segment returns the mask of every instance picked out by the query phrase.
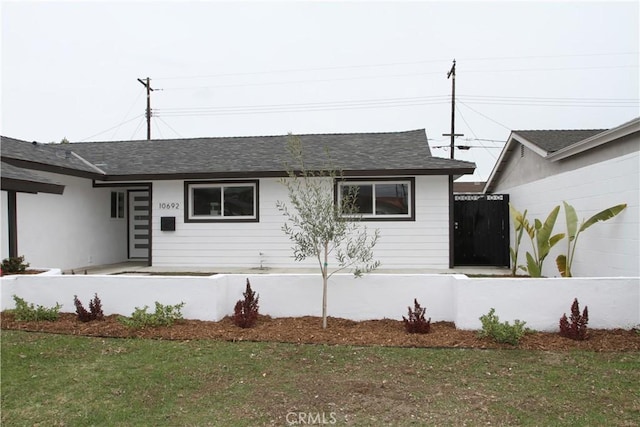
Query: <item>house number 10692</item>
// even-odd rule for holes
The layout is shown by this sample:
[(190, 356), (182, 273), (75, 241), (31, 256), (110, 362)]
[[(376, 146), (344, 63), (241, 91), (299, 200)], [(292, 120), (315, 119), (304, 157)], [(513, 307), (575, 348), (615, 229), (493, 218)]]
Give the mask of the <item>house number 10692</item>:
[(159, 209), (179, 209), (180, 207), (180, 203), (174, 202), (160, 202), (159, 205)]

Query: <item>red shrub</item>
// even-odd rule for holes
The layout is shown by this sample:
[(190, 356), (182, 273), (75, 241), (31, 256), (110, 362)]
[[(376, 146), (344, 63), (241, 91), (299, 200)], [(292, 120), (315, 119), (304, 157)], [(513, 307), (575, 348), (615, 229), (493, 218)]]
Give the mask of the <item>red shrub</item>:
[(588, 312), (588, 308), (586, 305), (581, 316), (580, 314), (578, 300), (575, 298), (571, 308), (571, 316), (568, 320), (565, 312), (559, 322), (560, 331), (560, 335), (564, 337), (576, 340), (584, 340), (588, 338), (587, 334)]
[(405, 329), (408, 333), (419, 333), (424, 334), (430, 332), (430, 325), (431, 317), (429, 320), (425, 320), (425, 316), (426, 308), (422, 308), (415, 298), (414, 301), (414, 308), (412, 311), (411, 307), (408, 307), (408, 319), (403, 316), (403, 321)]
[(243, 294), (245, 300), (238, 300), (234, 308), (234, 312), (233, 321), (236, 326), (243, 328), (251, 328), (255, 323), (258, 316), (258, 302), (259, 298), (251, 288), (249, 280), (247, 278), (246, 290)]
[(83, 322), (88, 322), (94, 320), (104, 320), (104, 316), (101, 305), (101, 302), (96, 293), (94, 297), (89, 304), (89, 312), (84, 308), (80, 300), (74, 294), (74, 304), (76, 308), (77, 319)]

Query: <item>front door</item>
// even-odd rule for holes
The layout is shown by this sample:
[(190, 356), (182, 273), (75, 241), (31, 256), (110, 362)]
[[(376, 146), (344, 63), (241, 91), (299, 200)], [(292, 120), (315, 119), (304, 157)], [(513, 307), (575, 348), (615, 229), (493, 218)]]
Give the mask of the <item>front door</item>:
[(128, 251), (130, 259), (149, 259), (150, 233), (150, 208), (149, 203), (150, 199), (148, 190), (130, 190), (128, 193)]

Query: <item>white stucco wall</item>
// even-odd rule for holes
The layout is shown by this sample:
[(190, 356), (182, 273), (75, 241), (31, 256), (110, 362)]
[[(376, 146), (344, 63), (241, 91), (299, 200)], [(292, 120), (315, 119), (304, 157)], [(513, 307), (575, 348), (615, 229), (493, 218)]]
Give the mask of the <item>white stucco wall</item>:
[[(154, 181), (153, 186), (153, 200), (152, 215), (153, 219), (152, 262), (154, 266), (199, 266), (256, 268), (261, 266), (272, 268), (305, 267), (317, 267), (317, 261), (309, 259), (301, 263), (294, 261), (291, 242), (281, 230), (285, 218), (275, 205), (278, 200), (288, 201), (286, 189), (277, 179), (259, 179), (259, 222), (239, 223), (184, 223), (184, 181)], [(381, 268), (449, 268), (448, 184), (447, 176), (416, 176), (416, 221), (383, 221), (363, 223), (370, 229), (379, 228), (381, 237), (374, 251), (376, 259), (382, 262)], [(176, 216), (176, 231), (160, 231), (160, 220), (161, 216)], [(176, 209), (160, 209), (173, 202), (181, 206)]]
[(9, 243), (8, 228), (9, 224), (8, 213), (8, 193), (5, 191), (0, 191), (0, 235), (2, 236), (0, 240), (0, 261), (8, 257), (9, 257)]
[[(589, 327), (598, 329), (631, 328), (640, 324), (640, 278), (504, 279), (471, 279), (461, 275), (408, 274), (397, 275), (377, 274), (355, 279), (352, 275), (340, 274), (330, 279), (328, 291), (328, 316), (355, 320), (380, 319), (387, 318), (400, 320), (416, 297), (433, 321), (453, 321), (459, 329), (481, 329), (480, 317), (494, 308), (501, 321), (524, 320), (532, 330), (557, 331), (559, 318), (569, 311), (574, 298), (578, 298), (581, 308), (589, 306)], [(72, 299), (75, 294), (86, 305), (96, 292), (102, 301), (104, 313), (129, 316), (137, 307), (149, 306), (152, 311), (155, 300), (167, 306), (185, 302), (182, 312), (185, 318), (216, 321), (232, 313), (236, 301), (241, 299), (247, 278), (259, 296), (260, 313), (276, 317), (321, 316), (321, 279), (319, 275), (262, 275), (220, 275), (205, 277), (84, 276), (11, 276), (0, 279), (2, 311), (14, 307), (13, 294), (31, 303), (50, 307), (61, 302), (63, 312), (75, 312)]]
[[(501, 188), (500, 192), (509, 194), (511, 203), (521, 212), (528, 210), (527, 217), (531, 223), (534, 218), (545, 219), (554, 206), (561, 205), (565, 200), (575, 208), (580, 222), (602, 210), (621, 203), (627, 203), (627, 209), (617, 216), (605, 222), (595, 224), (580, 235), (572, 268), (573, 275), (581, 277), (594, 276), (640, 276), (640, 153), (636, 152), (588, 166), (555, 175), (530, 183), (509, 188)], [(544, 265), (543, 274), (549, 277), (560, 276), (554, 260), (561, 253), (566, 253), (567, 243), (565, 238), (553, 248)], [(565, 211), (562, 207), (553, 233), (566, 232)], [(520, 258), (524, 264), (525, 251), (532, 251), (530, 242), (525, 233), (520, 250)]]
[(126, 261), (127, 254), (126, 241), (127, 236), (126, 219), (110, 219), (110, 189), (92, 188), (92, 180), (49, 173), (39, 172), (39, 174), (65, 186), (63, 195), (39, 193), (35, 194), (17, 193), (18, 239), (18, 253), (25, 256), (26, 261), (33, 267), (52, 267), (67, 269)]

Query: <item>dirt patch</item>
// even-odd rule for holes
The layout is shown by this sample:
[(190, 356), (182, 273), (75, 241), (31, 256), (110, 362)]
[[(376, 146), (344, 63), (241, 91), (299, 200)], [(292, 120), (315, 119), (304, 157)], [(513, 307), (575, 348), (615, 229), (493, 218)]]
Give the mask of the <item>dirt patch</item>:
[[(363, 321), (358, 322), (339, 318), (329, 318), (326, 331), (321, 328), (321, 319), (317, 317), (275, 318), (260, 316), (254, 328), (242, 329), (234, 325), (229, 317), (219, 321), (182, 320), (170, 327), (132, 329), (120, 324), (117, 314), (109, 316), (103, 321), (79, 322), (75, 314), (62, 313), (59, 320), (54, 322), (16, 322), (11, 312), (3, 312), (0, 317), (1, 329), (7, 329), (87, 336), (184, 340), (206, 339), (232, 341), (257, 341), (367, 346), (371, 345), (384, 346), (444, 348), (515, 348), (510, 345), (496, 343), (489, 339), (478, 338), (475, 331), (458, 330), (452, 322), (434, 322), (429, 334), (410, 334), (405, 332), (402, 322), (388, 319)], [(535, 332), (526, 335), (516, 348), (536, 350), (547, 350), (640, 351), (640, 334), (635, 330), (590, 330), (588, 340), (576, 341), (561, 337), (556, 333)]]

